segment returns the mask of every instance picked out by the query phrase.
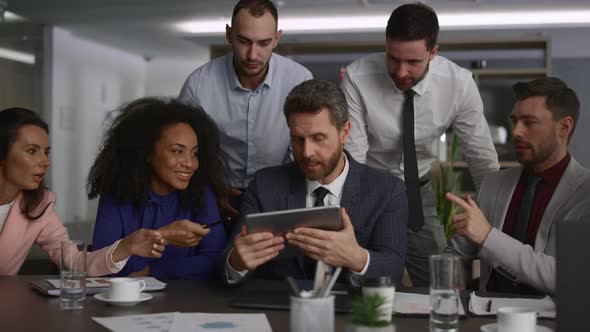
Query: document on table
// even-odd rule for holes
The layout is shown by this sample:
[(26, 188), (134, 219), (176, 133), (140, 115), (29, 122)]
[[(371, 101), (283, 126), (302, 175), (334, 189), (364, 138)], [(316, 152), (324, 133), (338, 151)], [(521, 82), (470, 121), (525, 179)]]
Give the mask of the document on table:
[(476, 315), (482, 316), (487, 315), (496, 315), (497, 309), (501, 307), (524, 307), (536, 311), (539, 317), (548, 318), (556, 318), (556, 305), (549, 296), (547, 296), (541, 299), (517, 298), (479, 297), (473, 291), (470, 295), (469, 307), (469, 311)]
[(273, 332), (265, 314), (226, 314), (204, 313), (183, 313), (176, 316), (169, 331), (174, 332), (216, 331), (241, 332)]
[[(430, 295), (426, 294), (407, 293), (401, 292), (395, 292), (394, 299), (393, 313), (408, 315), (429, 315), (431, 308)], [(459, 316), (465, 316), (465, 311), (461, 302), (459, 304)]]
[(126, 331), (141, 332), (170, 331), (174, 318), (178, 313), (172, 312), (171, 313), (145, 314), (111, 317), (93, 317), (93, 320), (114, 332), (122, 332)]
[(218, 330), (228, 332), (272, 332), (269, 322), (264, 314), (228, 314), (206, 313), (186, 313), (170, 312), (172, 313), (147, 314), (111, 317), (92, 317), (95, 321), (114, 332), (125, 332), (129, 331), (140, 332), (151, 332), (158, 331), (181, 332), (216, 331)]

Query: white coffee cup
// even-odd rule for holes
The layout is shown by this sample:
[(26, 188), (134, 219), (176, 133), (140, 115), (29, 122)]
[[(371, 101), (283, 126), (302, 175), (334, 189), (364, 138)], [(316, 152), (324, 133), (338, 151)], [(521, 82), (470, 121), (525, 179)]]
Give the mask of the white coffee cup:
[(537, 315), (536, 312), (526, 308), (514, 307), (502, 307), (497, 310), (497, 332), (536, 332)]
[(363, 278), (362, 283), (362, 295), (380, 294), (384, 301), (383, 305), (379, 308), (381, 312), (379, 320), (382, 321), (391, 322), (393, 310), (394, 302), (395, 288), (392, 277), (387, 276), (380, 276), (382, 277)]
[(108, 295), (109, 299), (119, 301), (130, 301), (135, 300), (139, 298), (139, 294), (145, 289), (146, 285), (146, 281), (133, 278), (112, 278), (109, 282), (109, 288)]

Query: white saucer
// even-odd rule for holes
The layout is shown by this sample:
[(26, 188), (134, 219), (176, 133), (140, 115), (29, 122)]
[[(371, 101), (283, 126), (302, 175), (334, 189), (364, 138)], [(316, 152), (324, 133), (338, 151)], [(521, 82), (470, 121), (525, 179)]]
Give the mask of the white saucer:
[(99, 293), (94, 295), (94, 299), (95, 298), (100, 301), (104, 302), (117, 306), (132, 306), (138, 303), (150, 300), (153, 296), (151, 294), (145, 293), (140, 293), (138, 298), (133, 300), (114, 300), (110, 299), (107, 295), (107, 293)]
[[(497, 325), (496, 323), (492, 323), (490, 324), (482, 325), (480, 328), (482, 332), (497, 332)], [(536, 328), (536, 332), (552, 332), (554, 331), (550, 328), (545, 326), (539, 325), (537, 325)]]

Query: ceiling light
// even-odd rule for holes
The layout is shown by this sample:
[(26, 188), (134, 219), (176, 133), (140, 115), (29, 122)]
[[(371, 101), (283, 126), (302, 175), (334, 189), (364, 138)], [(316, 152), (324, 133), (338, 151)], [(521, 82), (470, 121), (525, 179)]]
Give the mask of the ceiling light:
[(35, 64), (35, 56), (32, 54), (17, 51), (3, 48), (0, 48), (0, 58), (21, 62), (29, 64)]
[(23, 17), (20, 16), (13, 13), (9, 11), (5, 11), (4, 14), (4, 18), (6, 22), (23, 20)]
[(467, 13), (446, 14), (438, 16), (441, 27), (450, 30), (454, 30), (472, 28), (520, 28), (525, 27), (529, 28), (538, 27), (566, 27), (585, 26), (590, 25), (590, 10), (586, 9), (578, 10), (526, 11), (493, 12)]
[[(563, 27), (590, 26), (590, 9), (573, 10), (520, 11), (500, 12), (442, 13), (438, 14), (441, 30), (488, 29), (499, 29), (545, 27)], [(386, 15), (358, 15), (352, 16), (295, 17), (284, 17), (279, 20), (279, 26), (283, 31), (294, 32), (353, 32), (376, 31), (384, 30), (390, 16)], [(226, 24), (230, 24), (230, 18), (220, 17), (221, 18), (198, 20), (176, 24), (176, 28), (184, 32), (198, 34), (213, 34), (224, 33)]]

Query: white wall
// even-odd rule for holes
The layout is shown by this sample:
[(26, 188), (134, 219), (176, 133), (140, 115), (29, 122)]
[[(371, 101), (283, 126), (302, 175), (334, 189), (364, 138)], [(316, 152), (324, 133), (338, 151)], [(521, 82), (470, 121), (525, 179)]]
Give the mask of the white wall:
[(160, 96), (177, 97), (188, 74), (209, 60), (209, 52), (205, 47), (188, 56), (153, 59), (147, 62), (143, 57), (125, 52), (83, 39), (68, 31), (58, 28), (48, 28), (45, 35), (49, 50), (45, 55), (45, 76), (44, 113), (51, 126), (52, 164), (48, 184), (57, 196), (57, 210), (65, 224), (80, 221), (94, 221), (96, 214), (97, 200), (88, 201), (85, 188), (87, 174), (95, 158), (104, 130), (104, 121), (106, 113), (117, 108), (124, 103), (145, 96)]
[(65, 224), (81, 220), (94, 220), (96, 212), (96, 201), (88, 202), (85, 187), (87, 173), (94, 159), (101, 138), (103, 121), (105, 113), (116, 108), (122, 103), (143, 96), (145, 91), (146, 64), (144, 58), (81, 39), (67, 31), (59, 28), (50, 28), (51, 41), (51, 61), (48, 65), (50, 74), (47, 81), (51, 102), (44, 104), (51, 108), (43, 113), (48, 114), (51, 125), (52, 165), (49, 184), (51, 189), (57, 194), (57, 210)]
[(208, 49), (203, 49), (199, 52), (195, 52), (189, 56), (180, 58), (156, 58), (146, 62), (147, 69), (145, 87), (146, 95), (153, 96), (177, 97), (186, 79), (190, 73), (203, 64), (209, 61), (209, 54)]

